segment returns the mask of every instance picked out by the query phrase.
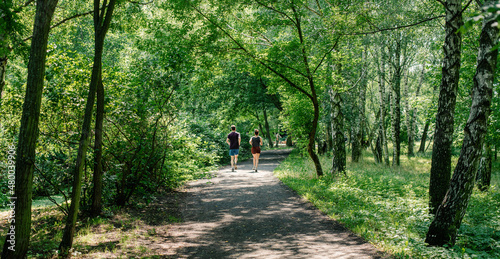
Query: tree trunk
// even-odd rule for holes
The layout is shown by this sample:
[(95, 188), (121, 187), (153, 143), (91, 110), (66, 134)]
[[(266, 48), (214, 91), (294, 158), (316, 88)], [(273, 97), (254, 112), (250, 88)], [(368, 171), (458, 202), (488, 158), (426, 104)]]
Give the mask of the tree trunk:
[[(446, 244), (454, 246), (458, 230), (464, 217), (473, 188), (482, 147), (488, 126), (487, 120), (490, 113), (490, 107), (492, 95), (492, 88), (497, 60), (498, 50), (492, 50), (497, 43), (498, 35), (498, 28), (490, 26), (497, 20), (488, 17), (483, 22), (482, 30), (479, 42), (480, 44), (478, 53), (476, 73), (474, 77), (471, 110), (464, 131), (464, 138), (460, 156), (448, 189), (444, 199), (438, 208), (436, 215), (429, 228), (425, 242), (434, 246), (442, 246)], [(448, 8), (455, 9), (455, 6), (449, 4)], [(460, 10), (460, 6), (456, 7)]]
[[(379, 143), (378, 145), (381, 149), (377, 149), (377, 143), (376, 143), (374, 147), (373, 142), (373, 140), (377, 132), (378, 134), (380, 130), (379, 127), (380, 116), (381, 112), (379, 108), (379, 111), (376, 113), (375, 118), (376, 118), (372, 128), (371, 129), (368, 127), (368, 123), (366, 123), (366, 127), (368, 135), (368, 137), (367, 141), (369, 146), (370, 146), (375, 159), (376, 163), (381, 163), (382, 161), (382, 153), (381, 146)], [(378, 135), (376, 141), (377, 142), (381, 141)]]
[(270, 128), (269, 126), (267, 112), (265, 108), (263, 109), (264, 119), (266, 132), (266, 136), (268, 140), (269, 144), (270, 149), (271, 148), (273, 147), (273, 143), (270, 132)]
[(481, 191), (487, 191), (489, 188), (491, 184), (492, 162), (492, 153), (491, 146), (489, 142), (485, 141), (483, 144), (482, 156), (479, 165), (476, 178), (478, 189)]
[(410, 96), (409, 92), (408, 75), (409, 71), (407, 69), (404, 73), (403, 79), (404, 83), (403, 92), (405, 111), (405, 119), (407, 135), (408, 147), (407, 154), (408, 158), (412, 157), (414, 155), (410, 155), (410, 151), (409, 149), (410, 145), (409, 141), (411, 128), (410, 123), (411, 119), (410, 112), (410, 107), (409, 102)]
[[(385, 124), (386, 112), (386, 104), (385, 81), (385, 65), (382, 58), (380, 58), (379, 73), (379, 83), (380, 105), (381, 115), (380, 120), (380, 124), (379, 128), (380, 128), (379, 134), (383, 150), (384, 163), (388, 166), (390, 165), (388, 147), (387, 141)], [(382, 52), (382, 48), (381, 51)]]
[(255, 116), (258, 122), (259, 131), (262, 135), (263, 133), (263, 129), (262, 125), (260, 121), (259, 111), (257, 109), (255, 112)]
[(344, 131), (344, 119), (343, 114), (341, 108), (342, 101), (340, 93), (331, 89), (329, 89), (330, 100), (331, 104), (331, 116), (332, 122), (331, 126), (332, 130), (333, 149), (332, 168), (331, 174), (333, 175), (342, 173), (345, 174), (346, 166), (346, 158), (345, 139), (343, 129)]
[(326, 123), (326, 137), (327, 151), (331, 151), (333, 148), (333, 140), (332, 123), (332, 119), (331, 112), (332, 114), (331, 107), (329, 112), (330, 114), (331, 115), (327, 116)]
[(351, 149), (352, 147), (351, 156), (351, 161), (354, 162), (359, 162), (361, 158), (362, 154), (361, 137), (361, 131), (360, 122), (361, 124), (360, 118), (358, 113), (355, 120), (354, 119), (354, 124), (352, 128), (351, 139)]
[[(317, 176), (321, 176), (324, 174), (323, 173), (320, 161), (317, 155), (314, 151), (315, 139), (316, 132), (319, 119), (319, 105), (317, 99), (317, 97), (314, 90), (314, 92), (313, 96), (315, 97), (313, 100), (314, 112), (314, 116), (312, 124), (312, 128), (309, 135), (309, 141), (307, 149), (308, 153), (313, 161), (315, 165)], [(314, 85), (310, 88), (314, 89)]]
[(396, 46), (394, 54), (394, 71), (392, 81), (393, 105), (393, 116), (392, 120), (393, 132), (393, 141), (394, 139), (393, 148), (393, 166), (397, 165), (398, 167), (400, 164), (400, 149), (401, 142), (400, 138), (401, 120), (401, 77), (402, 71), (401, 60), (401, 40), (397, 38), (396, 42)]
[(366, 97), (367, 79), (366, 75), (368, 62), (366, 60), (367, 52), (367, 48), (366, 44), (364, 50), (362, 53), (362, 60), (364, 60), (363, 68), (361, 74), (361, 80), (359, 86), (359, 101), (356, 108), (357, 110), (354, 127), (353, 134), (352, 151), (351, 155), (352, 159), (352, 162), (358, 162), (362, 160), (363, 140), (364, 135), (363, 133), (365, 125), (365, 107)]
[[(414, 140), (416, 125), (417, 110), (417, 106), (413, 104), (413, 108), (409, 125), (408, 138), (408, 156), (411, 157), (415, 155), (414, 152), (415, 140)], [(422, 68), (421, 73), (417, 87), (415, 96), (416, 100), (418, 98), (420, 94), (420, 90), (423, 83), (423, 79), (425, 74), (425, 65), (424, 63)]]
[[(31, 44), (26, 90), (20, 127), (19, 140), (17, 144), (15, 168), (11, 168), (15, 171), (15, 190), (12, 196), (11, 201), (15, 214), (14, 218), (15, 222), (8, 221), (11, 223), (3, 248), (2, 258), (25, 258), (27, 253), (30, 239), (31, 227), (31, 214), (33, 177), (35, 162), (35, 153), (36, 145), (39, 133), (39, 121), (44, 79), (48, 37), (50, 28), (50, 25), (58, 0), (37, 0), (36, 10), (33, 31), (33, 36)], [(16, 234), (8, 234), (13, 232)]]
[(101, 214), (102, 208), (102, 188), (103, 182), (102, 153), (102, 140), (103, 130), (104, 108), (104, 88), (101, 74), (101, 77), (97, 86), (97, 99), (95, 133), (95, 152), (94, 150), (95, 158), (94, 165), (93, 186), (93, 190), (91, 210), (91, 216), (95, 217)]
[(82, 185), (81, 180), (83, 172), (83, 167), (85, 163), (86, 154), (89, 143), (90, 129), (92, 116), (92, 112), (95, 100), (97, 86), (101, 78), (102, 66), (102, 58), (105, 35), (109, 27), (116, 0), (111, 0), (107, 6), (105, 14), (100, 12), (100, 0), (94, 0), (94, 18), (95, 40), (95, 53), (91, 79), (85, 110), (84, 119), (76, 162), (74, 169), (72, 195), (71, 204), (62, 240), (59, 247), (62, 254), (66, 254), (72, 246), (79, 208), (81, 193), (81, 189)]
[(379, 134), (377, 137), (374, 150), (375, 152), (375, 156), (377, 164), (378, 163), (382, 163), (384, 162), (383, 157), (383, 148), (382, 141), (380, 133), (380, 125), (379, 128)]
[(425, 125), (423, 131), (421, 140), (419, 150), (418, 152), (423, 154), (424, 152), (425, 154), (425, 149), (427, 137), (430, 124), (430, 119), (427, 119), (425, 123)]
[(319, 177), (323, 175), (322, 167), (319, 159), (317, 155), (314, 151), (315, 140), (319, 118), (319, 103), (317, 94), (316, 89), (314, 84), (313, 73), (310, 68), (309, 63), (308, 57), (306, 53), (305, 43), (304, 39), (300, 20), (299, 15), (294, 5), (292, 3), (291, 8), (293, 12), (295, 20), (295, 24), (299, 38), (301, 46), (301, 50), (302, 54), (303, 64), (306, 71), (310, 94), (307, 95), (313, 104), (314, 114), (311, 127), (309, 134), (307, 150), (315, 166), (317, 175)]
[(289, 133), (287, 138), (286, 139), (286, 146), (291, 147), (293, 146), (293, 143), (291, 134)]
[(461, 34), (458, 30), (462, 25), (462, 13), (461, 0), (449, 0), (445, 1), (446, 19), (445, 27), (446, 35), (443, 49), (445, 56), (443, 60), (442, 77), (438, 105), (438, 111), (436, 119), (430, 176), (429, 197), (430, 195), (430, 213), (435, 214), (436, 210), (443, 200), (451, 177), (451, 165), (452, 145), (454, 126), (454, 115), (459, 78), (459, 74), (461, 53)]

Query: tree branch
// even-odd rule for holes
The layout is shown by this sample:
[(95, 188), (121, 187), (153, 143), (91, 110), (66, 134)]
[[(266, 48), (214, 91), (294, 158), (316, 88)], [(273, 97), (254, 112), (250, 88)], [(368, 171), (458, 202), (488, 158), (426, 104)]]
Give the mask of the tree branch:
[(208, 21), (214, 25), (219, 29), (233, 41), (239, 48), (240, 49), (245, 52), (245, 54), (271, 71), (288, 83), (290, 86), (296, 89), (300, 92), (307, 96), (308, 98), (313, 99), (312, 95), (294, 83), (288, 78), (271, 67), (256, 57), (251, 53), (229, 33), (217, 23), (216, 23), (209, 18), (202, 12), (197, 8), (193, 5), (193, 9)]
[(129, 3), (131, 3), (141, 5), (147, 5), (153, 3), (154, 1), (153, 0), (148, 2), (143, 3), (138, 1), (129, 1)]
[(31, 4), (31, 3), (35, 1), (36, 0), (29, 0), (27, 1), (26, 1), (24, 5), (21, 7), (26, 7)]
[(80, 17), (88, 15), (93, 13), (93, 11), (89, 11), (84, 13), (74, 15), (70, 17), (68, 17), (58, 22), (49, 28), (52, 29), (70, 20)]
[[(52, 29), (57, 27), (73, 19), (88, 15), (93, 13), (95, 11), (88, 11), (88, 12), (77, 14), (66, 18), (58, 22), (50, 27), (50, 29)], [(32, 39), (33, 36), (32, 35), (24, 39), (23, 40), (23, 41), (27, 41), (31, 39)]]
[(69, 209), (68, 204), (68, 200), (69, 200), (65, 193), (46, 176), (36, 165), (37, 164), (34, 164), (35, 170), (53, 187), (56, 191), (60, 193), (64, 196), (66, 208), (62, 207), (62, 205), (59, 205), (54, 199), (53, 200), (49, 194), (49, 200), (57, 205), (61, 210), (64, 214), (68, 215)]
[(374, 34), (385, 31), (399, 30), (399, 29), (411, 27), (430, 21), (440, 18), (444, 18), (445, 16), (446, 15), (441, 15), (439, 16), (433, 17), (422, 20), (412, 24), (406, 25), (397, 26), (390, 28), (386, 28), (380, 29), (373, 31), (367, 32), (363, 32), (348, 34), (343, 34), (343, 36), (350, 36), (363, 35)]
[(300, 71), (294, 68), (278, 62), (265, 59), (264, 61), (275, 64), (281, 66), (282, 66), (291, 70), (292, 70), (297, 73), (306, 78), (308, 77)]
[[(259, 38), (263, 41), (268, 42), (272, 47), (272, 43), (271, 40), (268, 39), (265, 35), (260, 32), (261, 31), (251, 29), (252, 32), (253, 30), (253, 32), (258, 34), (263, 38)], [(238, 21), (241, 21), (237, 16), (233, 14), (232, 16)], [(232, 29), (236, 31), (236, 29)], [(245, 35), (244, 33), (243, 35)], [(252, 37), (251, 35), (250, 37)], [(255, 38), (254, 36), (253, 38)]]
[(295, 19), (293, 19), (285, 13), (281, 11), (274, 9), (276, 8), (270, 7), (264, 4), (259, 1), (256, 1), (258, 4), (266, 8), (282, 15), (292, 22), (296, 27), (297, 25), (294, 20)]
[(306, 9), (319, 16), (322, 16), (320, 13), (310, 7), (306, 4), (304, 6)]
[(313, 72), (313, 75), (317, 70), (322, 64), (327, 55), (333, 51), (336, 47), (341, 37), (342, 36), (339, 36), (336, 41), (334, 45), (330, 50), (325, 53), (321, 60), (316, 67)]

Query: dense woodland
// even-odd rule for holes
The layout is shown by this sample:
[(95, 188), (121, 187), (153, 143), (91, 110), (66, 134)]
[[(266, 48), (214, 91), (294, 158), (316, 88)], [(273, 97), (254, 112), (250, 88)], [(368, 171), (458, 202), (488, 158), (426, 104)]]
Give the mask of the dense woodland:
[[(24, 258), (29, 248), (32, 199), (49, 197), (65, 215), (64, 231), (59, 248), (63, 254), (72, 247), (76, 223), (84, 218), (100, 216), (113, 206), (126, 206), (135, 201), (150, 201), (158, 193), (172, 190), (216, 166), (228, 163), (226, 137), (232, 123), (242, 135), (241, 157), (249, 156), (248, 140), (255, 127), (261, 130), (266, 146), (272, 149), (278, 132), (311, 160), (318, 177), (342, 177), (346, 172), (346, 161), (361, 162), (366, 152), (371, 152), (376, 162), (391, 168), (401, 167), (402, 157), (412, 158), (432, 154), (429, 191), (429, 213), (434, 216), (425, 242), (434, 246), (453, 245), (472, 192), (487, 191), (491, 188), (492, 162), (496, 160), (500, 143), (499, 86), (496, 79), (498, 30), (496, 2), (485, 0), (468, 1), (454, 0), (395, 1), (323, 0), (308, 1), (168, 0), (139, 1), (117, 0), (75, 1), (71, 0), (1, 0), (0, 5), (0, 142), (2, 170), (0, 186), (0, 202), (6, 207), (15, 196), (15, 252), (7, 248), (12, 244), (5, 242), (2, 258)], [(15, 165), (8, 151), (16, 149)]]

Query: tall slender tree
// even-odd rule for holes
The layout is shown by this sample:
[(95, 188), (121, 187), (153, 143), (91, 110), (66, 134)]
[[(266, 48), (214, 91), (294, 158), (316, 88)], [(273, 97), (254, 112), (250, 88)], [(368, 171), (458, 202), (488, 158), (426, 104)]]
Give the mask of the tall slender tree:
[(463, 23), (462, 18), (462, 0), (447, 0), (443, 3), (446, 15), (445, 32), (446, 34), (443, 49), (444, 56), (443, 60), (442, 75), (436, 120), (432, 156), (429, 191), (430, 202), (430, 213), (434, 214), (445, 196), (449, 183), (451, 175), (451, 165), (452, 145), (454, 126), (454, 116), (459, 78), (461, 51), (461, 33), (459, 30)]
[(420, 153), (424, 153), (425, 152), (426, 144), (428, 133), (428, 132), (430, 125), (431, 121), (430, 118), (427, 118), (425, 122), (424, 128), (422, 132), (422, 134), (420, 144), (418, 152)]
[(391, 89), (390, 93), (392, 98), (391, 101), (391, 115), (393, 147), (393, 157), (392, 166), (400, 166), (401, 140), (400, 136), (401, 128), (401, 83), (403, 79), (404, 72), (407, 67), (411, 57), (408, 54), (408, 44), (409, 36), (406, 31), (399, 31), (392, 33), (393, 36), (387, 45), (387, 52), (388, 56), (387, 60), (391, 67), (390, 85)]
[(71, 200), (71, 204), (62, 240), (60, 244), (60, 249), (63, 254), (67, 253), (72, 246), (80, 202), (81, 194), (82, 182), (81, 182), (86, 154), (89, 143), (90, 131), (93, 107), (95, 102), (96, 90), (102, 78), (102, 57), (105, 37), (108, 30), (116, 3), (116, 0), (104, 1), (101, 8), (101, 0), (94, 0), (94, 14), (93, 12), (95, 42), (94, 49), (94, 60), (85, 110), (84, 118), (79, 145), (76, 162), (73, 175), (73, 184)]
[(101, 74), (97, 87), (96, 92), (97, 97), (96, 110), (95, 135), (95, 139), (94, 143), (95, 147), (94, 152), (94, 164), (93, 187), (92, 197), (91, 212), (91, 216), (95, 217), (99, 215), (102, 210), (102, 206), (103, 168), (102, 164), (103, 144), (103, 131), (104, 109), (104, 96), (105, 92)]
[(331, 125), (327, 126), (331, 128), (332, 136), (332, 166), (331, 175), (345, 173), (346, 167), (346, 154), (344, 130), (344, 116), (342, 110), (342, 99), (340, 90), (342, 87), (342, 82), (340, 77), (341, 73), (341, 64), (337, 64), (335, 65), (330, 65), (329, 68), (335, 68), (326, 70), (330, 72), (328, 76), (332, 77), (332, 82), (333, 86), (328, 92), (330, 99), (330, 117)]
[[(388, 166), (390, 165), (388, 148), (387, 141), (385, 122), (386, 114), (386, 104), (385, 81), (385, 64), (381, 54), (379, 59), (378, 70), (379, 87), (380, 103), (380, 109), (381, 113), (380, 116), (379, 137), (382, 143), (381, 143), (383, 151), (383, 157), (384, 163)], [(383, 50), (381, 47), (380, 49), (381, 53)]]
[[(414, 156), (415, 136), (416, 121), (417, 113), (417, 105), (414, 105), (410, 117), (408, 133), (408, 156), (410, 157)], [(417, 87), (415, 95), (415, 99), (419, 97), (421, 88), (423, 83), (423, 79), (425, 74), (425, 63), (422, 68)]]
[(8, 232), (12, 231), (16, 234), (7, 234), (2, 254), (2, 258), (25, 258), (27, 252), (30, 239), (31, 227), (31, 216), (32, 194), (33, 178), (35, 163), (35, 153), (36, 145), (39, 133), (39, 123), (41, 103), (45, 72), (48, 38), (50, 29), (50, 25), (58, 0), (37, 0), (36, 10), (33, 31), (28, 68), (28, 75), (19, 136), (16, 153), (17, 155), (15, 165), (15, 190), (12, 202), (15, 206), (15, 221), (10, 227)]
[[(464, 129), (464, 138), (459, 159), (455, 168), (454, 173), (444, 199), (438, 208), (435, 217), (428, 230), (425, 242), (433, 246), (454, 245), (458, 231), (467, 208), (474, 186), (478, 164), (480, 159), (484, 140), (487, 132), (491, 101), (493, 92), (493, 83), (496, 69), (498, 52), (494, 47), (497, 43), (499, 30), (497, 26), (492, 26), (496, 21), (492, 15), (484, 19), (481, 33), (479, 41), (480, 44), (478, 52), (476, 72), (473, 79), (472, 102), (468, 120)], [(488, 1), (489, 4), (494, 1)]]
[(363, 62), (360, 77), (358, 101), (356, 107), (355, 117), (352, 129), (353, 129), (352, 136), (352, 152), (351, 156), (353, 162), (358, 162), (362, 159), (363, 141), (364, 136), (365, 120), (365, 112), (366, 92), (368, 79), (367, 78), (368, 65), (367, 56), (367, 45), (365, 44), (361, 59)]

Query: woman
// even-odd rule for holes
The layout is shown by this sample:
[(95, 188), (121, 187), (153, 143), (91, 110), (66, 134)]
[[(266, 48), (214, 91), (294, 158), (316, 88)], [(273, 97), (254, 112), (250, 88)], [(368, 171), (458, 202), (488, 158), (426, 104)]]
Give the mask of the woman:
[(255, 129), (254, 133), (255, 135), (249, 141), (250, 144), (252, 145), (251, 152), (253, 156), (253, 169), (251, 170), (255, 170), (256, 173), (257, 171), (258, 163), (260, 155), (261, 150), (260, 146), (264, 145), (263, 144), (263, 141), (261, 137), (259, 135), (259, 130), (257, 129)]

